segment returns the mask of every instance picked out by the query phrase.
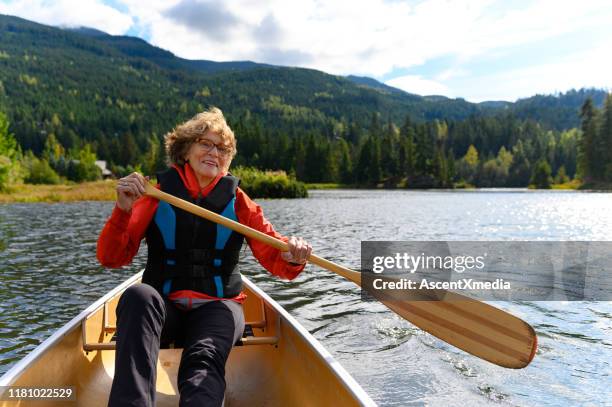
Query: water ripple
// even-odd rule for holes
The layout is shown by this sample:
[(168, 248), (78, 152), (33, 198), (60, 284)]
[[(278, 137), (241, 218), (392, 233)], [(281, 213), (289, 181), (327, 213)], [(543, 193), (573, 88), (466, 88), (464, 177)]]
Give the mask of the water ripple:
[[(261, 269), (246, 249), (241, 262), (241, 269), (264, 290), (283, 305), (335, 356), (378, 403), (387, 406), (432, 405), (508, 405), (517, 406), (602, 405), (610, 401), (606, 398), (612, 361), (612, 303), (588, 303), (522, 302), (493, 304), (533, 323), (539, 335), (540, 344), (536, 358), (528, 368), (518, 371), (503, 369), (468, 355), (423, 332), (392, 313), (379, 303), (361, 301), (360, 288), (333, 273), (311, 266), (293, 281), (280, 281)], [(487, 193), (476, 191), (439, 192), (431, 191), (341, 191), (312, 191), (311, 198), (299, 200), (267, 200), (260, 203), (277, 230), (284, 234), (304, 236), (312, 243), (316, 254), (356, 270), (360, 269), (360, 240), (612, 240), (612, 194), (598, 194), (497, 191)], [(0, 205), (0, 373), (4, 372), (42, 341), (97, 298), (142, 267), (145, 262), (146, 248), (144, 244), (132, 267), (107, 271), (98, 265), (95, 254), (97, 236), (113, 207), (112, 203), (84, 202), (67, 204), (32, 204)]]

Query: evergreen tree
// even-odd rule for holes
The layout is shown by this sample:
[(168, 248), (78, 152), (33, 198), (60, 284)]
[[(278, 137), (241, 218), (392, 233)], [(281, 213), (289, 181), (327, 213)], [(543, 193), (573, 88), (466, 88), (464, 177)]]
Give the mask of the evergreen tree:
[(326, 182), (333, 182), (338, 180), (339, 168), (339, 163), (336, 152), (333, 148), (332, 144), (328, 141), (326, 139), (321, 148), (322, 160), (322, 170), (321, 181)]
[(357, 184), (367, 184), (369, 180), (369, 171), (371, 160), (372, 142), (371, 144), (372, 137), (367, 137), (359, 149), (357, 165), (355, 169), (355, 180)]
[(303, 180), (307, 182), (321, 182), (322, 178), (322, 164), (325, 164), (321, 159), (321, 155), (317, 144), (313, 135), (310, 135), (307, 141), (305, 152), (305, 156), (304, 175)]
[(370, 154), (371, 160), (369, 171), (369, 183), (374, 185), (379, 182), (382, 178), (381, 146), (378, 138), (374, 138), (372, 141), (372, 150)]
[(3, 190), (7, 188), (9, 184), (15, 183), (21, 180), (22, 170), (18, 160), (20, 159), (21, 152), (14, 136), (9, 131), (9, 123), (6, 115), (2, 112), (0, 112), (0, 190)]
[(431, 173), (430, 168), (431, 159), (433, 158), (433, 144), (428, 132), (428, 128), (424, 124), (417, 127), (416, 135), (415, 168), (415, 173), (425, 175)]
[(275, 158), (276, 164), (271, 168), (277, 169), (281, 169), (287, 172), (290, 172), (292, 167), (292, 159), (290, 151), (290, 141), (286, 133), (282, 132), (275, 137), (275, 147), (272, 153)]
[(582, 106), (580, 115), (582, 122), (581, 126), (582, 132), (582, 137), (579, 146), (579, 172), (582, 178), (587, 181), (601, 177), (602, 169), (600, 163), (597, 162), (598, 158), (598, 146), (597, 121), (596, 110), (591, 99), (589, 97)]
[(566, 183), (570, 181), (568, 176), (567, 175), (565, 170), (565, 166), (562, 165), (558, 170), (554, 182), (557, 184), (562, 184)]
[(453, 187), (456, 175), (455, 161), (455, 157), (454, 152), (451, 147), (449, 151), (447, 159), (447, 164), (448, 166), (447, 171), (448, 173), (449, 187)]
[(380, 144), (377, 138), (369, 136), (362, 146), (359, 154), (359, 158), (356, 170), (357, 182), (358, 184), (373, 185), (377, 184), (382, 179), (381, 158)]
[(439, 186), (446, 187), (450, 186), (450, 181), (448, 161), (446, 157), (446, 143), (448, 135), (448, 126), (446, 122), (435, 120), (434, 123), (436, 134), (435, 145), (436, 143), (436, 154), (434, 158), (433, 171), (434, 171), (433, 175), (437, 180)]
[(369, 136), (372, 137), (381, 137), (383, 132), (382, 127), (380, 123), (379, 115), (377, 112), (373, 112), (371, 116), (371, 118), (369, 130)]
[(361, 141), (362, 133), (361, 129), (360, 128), (356, 122), (351, 122), (348, 127), (347, 133), (346, 135), (346, 139), (350, 144), (355, 145), (359, 145)]
[(292, 148), (294, 160), (294, 164), (293, 166), (295, 170), (296, 178), (299, 180), (305, 180), (305, 164), (306, 154), (304, 146), (301, 140), (297, 138), (293, 140), (293, 148)]
[(434, 174), (432, 175), (436, 178), (437, 186), (444, 187), (448, 187), (450, 183), (448, 171), (448, 167), (446, 158), (444, 152), (442, 148), (437, 148), (434, 156), (433, 167)]
[(398, 149), (398, 174), (402, 177), (406, 177), (407, 157), (406, 140), (402, 137), (399, 142)]
[(382, 137), (380, 144), (381, 152), (381, 172), (382, 178), (392, 177), (398, 173), (398, 158), (396, 154), (396, 147), (392, 135), (386, 134)]
[(513, 158), (509, 173), (507, 185), (510, 187), (524, 187), (528, 185), (531, 177), (531, 165), (524, 148), (523, 142), (520, 139), (512, 149)]
[(81, 149), (73, 149), (70, 154), (72, 158), (69, 162), (68, 166), (67, 175), (68, 179), (75, 182), (94, 181), (100, 179), (102, 174), (100, 168), (95, 165), (96, 156), (89, 144), (87, 144)]
[(381, 143), (381, 156), (382, 178), (386, 178), (390, 177), (396, 179), (399, 173), (399, 169), (398, 144), (399, 144), (398, 131), (389, 117)]
[(580, 133), (578, 129), (571, 129), (571, 130), (562, 132), (559, 138), (558, 149), (559, 147), (559, 155), (558, 162), (562, 164), (565, 168), (566, 173), (569, 178), (575, 178), (577, 167), (577, 156), (578, 144), (580, 137)]
[(601, 145), (603, 146), (603, 150), (601, 153), (602, 164), (604, 172), (603, 177), (607, 182), (612, 182), (612, 93), (610, 93), (606, 99), (603, 111), (602, 125), (601, 126), (600, 135)]
[(162, 148), (161, 144), (159, 140), (155, 135), (151, 135), (148, 140), (148, 145), (147, 150), (143, 158), (142, 163), (142, 167), (145, 175), (154, 175), (159, 170), (163, 169), (163, 162), (160, 162), (160, 158), (161, 156), (160, 151)]
[(336, 143), (337, 154), (339, 158), (339, 181), (345, 184), (349, 184), (353, 182), (353, 168), (349, 145), (344, 139), (340, 138)]
[(404, 123), (399, 131), (403, 141), (401, 145), (404, 156), (400, 165), (400, 170), (405, 176), (409, 177), (415, 175), (416, 157), (415, 132), (409, 116), (406, 116)]
[(536, 163), (531, 180), (531, 183), (535, 185), (538, 189), (550, 189), (552, 182), (551, 172), (551, 168), (549, 164), (545, 159), (541, 159)]
[(123, 138), (119, 157), (120, 157), (119, 163), (126, 166), (129, 165), (134, 165), (141, 160), (139, 158), (140, 153), (134, 137), (131, 133), (127, 133)]
[(406, 165), (405, 169), (407, 176), (411, 176), (415, 174), (416, 170), (417, 160), (417, 149), (415, 141), (415, 132), (412, 127), (407, 130), (406, 147)]

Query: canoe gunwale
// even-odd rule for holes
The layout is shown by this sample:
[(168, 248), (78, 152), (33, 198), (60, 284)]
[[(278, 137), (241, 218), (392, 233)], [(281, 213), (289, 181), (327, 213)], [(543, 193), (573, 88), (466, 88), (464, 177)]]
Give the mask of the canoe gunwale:
[(365, 391), (361, 386), (344, 368), (319, 341), (278, 303), (262, 290), (247, 278), (243, 276), (243, 283), (249, 287), (252, 291), (262, 298), (264, 302), (271, 306), (309, 345), (315, 350), (317, 355), (329, 366), (341, 383), (345, 384), (349, 392), (364, 406), (376, 406), (376, 404)]
[(20, 374), (21, 374), (50, 348), (61, 341), (65, 336), (81, 325), (83, 320), (100, 308), (104, 306), (104, 304), (118, 293), (124, 290), (142, 277), (143, 270), (142, 270), (126, 280), (105, 294), (56, 331), (48, 338), (45, 340), (26, 356), (18, 362), (3, 375), (0, 378), (0, 386), (10, 386)]

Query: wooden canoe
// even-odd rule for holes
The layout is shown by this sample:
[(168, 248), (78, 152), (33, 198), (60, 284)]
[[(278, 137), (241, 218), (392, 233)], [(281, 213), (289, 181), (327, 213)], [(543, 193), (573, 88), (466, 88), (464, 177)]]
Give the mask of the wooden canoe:
[[(244, 305), (246, 322), (253, 328), (253, 335), (243, 338), (243, 346), (234, 346), (227, 364), (225, 406), (261, 406), (340, 405), (344, 406), (363, 405), (371, 406), (375, 404), (360, 386), (322, 346), (316, 339), (278, 304), (250, 281), (244, 277), (245, 288), (248, 298)], [(106, 406), (113, 375), (115, 354), (112, 339), (115, 329), (115, 308), (121, 294), (127, 287), (140, 281), (142, 272), (124, 282), (97, 301), (55, 333), (0, 378), (0, 386), (13, 386), (43, 388), (73, 386), (77, 401), (58, 400), (32, 401), (0, 401), (0, 406)], [(178, 406), (176, 378), (181, 349), (161, 349), (157, 367), (157, 406)]]

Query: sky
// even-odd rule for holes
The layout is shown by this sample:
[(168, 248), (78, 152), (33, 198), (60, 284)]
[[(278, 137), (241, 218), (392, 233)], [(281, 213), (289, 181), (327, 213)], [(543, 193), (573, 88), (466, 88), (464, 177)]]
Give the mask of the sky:
[(249, 60), (262, 63), (317, 69), (331, 74), (367, 76), (411, 93), (422, 95), (440, 95), (472, 101), (499, 100), (513, 101), (536, 94), (550, 94), (583, 87), (612, 88), (612, 3), (608, 0), (540, 0), (451, 0), (356, 0), (350, 1), (328, 0), (75, 0), (0, 0), (0, 12), (53, 26), (87, 26), (115, 35), (137, 36), (180, 57), (218, 61)]

